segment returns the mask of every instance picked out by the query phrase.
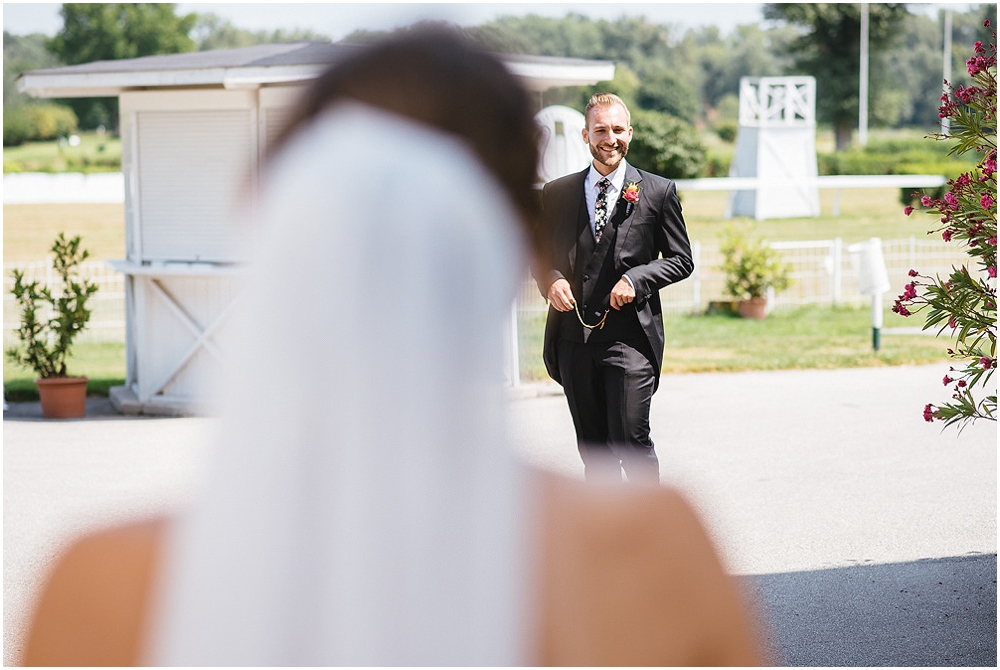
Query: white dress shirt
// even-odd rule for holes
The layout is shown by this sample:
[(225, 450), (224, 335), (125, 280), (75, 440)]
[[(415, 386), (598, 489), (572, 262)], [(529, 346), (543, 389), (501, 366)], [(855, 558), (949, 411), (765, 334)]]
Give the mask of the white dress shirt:
[(592, 162), (584, 186), (586, 202), (592, 232), (596, 235), (595, 218), (596, 201), (600, 190), (598, 183), (603, 179), (607, 178), (611, 184), (607, 191), (608, 215), (610, 219), (613, 214), (624, 184), (626, 168), (626, 161), (623, 159), (615, 170), (608, 175), (601, 175), (596, 169)]
[[(602, 175), (595, 167), (592, 162), (584, 184), (584, 189), (587, 208), (592, 233), (596, 235), (595, 212), (597, 199), (600, 189), (598, 185), (601, 180), (606, 178), (611, 182), (607, 192), (608, 213), (609, 221), (615, 210), (615, 206), (619, 199), (624, 185), (627, 162), (623, 159), (615, 170), (608, 175)], [(623, 276), (634, 289), (634, 284), (631, 278), (626, 273)]]

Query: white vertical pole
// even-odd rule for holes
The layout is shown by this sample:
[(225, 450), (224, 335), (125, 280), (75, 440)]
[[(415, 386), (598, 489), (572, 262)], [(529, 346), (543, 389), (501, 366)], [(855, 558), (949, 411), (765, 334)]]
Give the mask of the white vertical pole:
[(841, 302), (842, 288), (842, 253), (843, 243), (842, 238), (834, 238), (830, 251), (832, 271), (830, 279), (830, 295), (832, 304), (836, 305)]
[[(942, 90), (945, 95), (949, 94), (947, 83), (951, 78), (952, 26), (952, 9), (944, 9), (943, 62), (943, 77)], [(950, 120), (947, 118), (941, 118), (940, 122), (942, 135), (948, 135), (950, 128)]]
[(868, 96), (869, 62), (869, 3), (861, 3), (860, 71), (859, 76), (859, 144), (863, 147), (867, 145), (868, 137)]
[(873, 348), (876, 352), (880, 350), (880, 336), (883, 325), (883, 298), (882, 293), (877, 292), (872, 295), (871, 311), (872, 329), (872, 336)]
[(692, 242), (692, 253), (694, 266), (694, 270), (691, 278), (692, 282), (692, 313), (699, 312), (701, 301), (701, 242), (697, 240)]
[(519, 363), (518, 330), (518, 311), (519, 297), (512, 301), (507, 323), (505, 328), (507, 340), (505, 348), (506, 364), (506, 372), (510, 385), (517, 388), (520, 384)]

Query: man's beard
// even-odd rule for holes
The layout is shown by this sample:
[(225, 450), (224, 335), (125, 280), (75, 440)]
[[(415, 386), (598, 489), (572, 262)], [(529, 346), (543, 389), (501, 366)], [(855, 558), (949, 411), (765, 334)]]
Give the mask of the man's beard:
[(593, 158), (602, 164), (613, 168), (624, 159), (628, 151), (628, 144), (618, 141), (614, 144), (619, 156), (619, 160), (613, 163), (604, 158), (596, 146), (590, 143), (588, 145)]

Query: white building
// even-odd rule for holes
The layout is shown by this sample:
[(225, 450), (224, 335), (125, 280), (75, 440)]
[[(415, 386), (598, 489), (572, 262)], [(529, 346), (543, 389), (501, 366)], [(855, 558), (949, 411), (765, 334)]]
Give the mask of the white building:
[[(116, 96), (119, 100), (125, 199), (126, 258), (112, 264), (126, 275), (127, 385), (112, 390), (112, 401), (120, 411), (169, 414), (195, 413), (222, 356), (217, 340), (225, 325), (252, 230), (240, 230), (232, 213), (234, 204), (246, 203), (268, 140), (281, 130), (302, 87), (331, 63), (363, 47), (322, 42), (297, 42), (93, 63), (25, 72), (18, 80), (18, 89), (38, 98)], [(586, 85), (614, 78), (614, 66), (611, 62), (509, 55), (499, 57), (531, 92), (557, 86)]]

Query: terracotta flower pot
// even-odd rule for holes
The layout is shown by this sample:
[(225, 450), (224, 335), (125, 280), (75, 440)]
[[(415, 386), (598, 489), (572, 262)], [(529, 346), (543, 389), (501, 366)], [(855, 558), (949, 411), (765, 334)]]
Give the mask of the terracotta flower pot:
[(89, 379), (85, 377), (54, 377), (35, 380), (39, 392), (43, 418), (83, 418), (86, 413), (86, 392)]
[(740, 316), (744, 318), (750, 318), (760, 320), (764, 319), (767, 314), (767, 302), (765, 298), (756, 297), (748, 300), (741, 300), (738, 307)]

